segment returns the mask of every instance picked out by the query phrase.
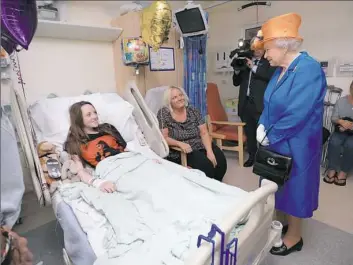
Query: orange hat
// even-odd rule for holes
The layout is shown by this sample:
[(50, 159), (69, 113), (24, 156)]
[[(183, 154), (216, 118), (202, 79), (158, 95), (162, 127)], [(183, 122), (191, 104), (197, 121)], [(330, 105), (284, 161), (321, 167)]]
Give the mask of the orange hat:
[(267, 41), (279, 38), (293, 38), (303, 40), (303, 38), (299, 36), (299, 28), (301, 24), (301, 16), (295, 13), (290, 13), (272, 18), (263, 24), (257, 35), (257, 39), (253, 42), (254, 49), (259, 49), (263, 48), (264, 43)]

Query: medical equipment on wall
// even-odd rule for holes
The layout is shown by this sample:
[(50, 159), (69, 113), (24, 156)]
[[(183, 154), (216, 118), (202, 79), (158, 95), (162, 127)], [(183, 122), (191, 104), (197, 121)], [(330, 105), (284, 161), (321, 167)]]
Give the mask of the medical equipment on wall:
[(122, 39), (121, 46), (123, 58), (122, 58), (125, 65), (135, 67), (136, 71), (136, 74), (139, 74), (139, 66), (144, 65), (148, 65), (149, 63), (149, 53), (148, 46), (141, 38), (137, 38), (131, 37), (133, 38), (126, 38)]
[(167, 1), (154, 1), (149, 7), (144, 9), (142, 13), (141, 27), (142, 35), (142, 40), (146, 43), (151, 46), (154, 51), (157, 51), (161, 46), (164, 43), (168, 40), (170, 30), (172, 21), (172, 12), (171, 7)]
[(54, 2), (56, 1), (51, 0), (47, 0), (45, 1), (37, 1), (38, 14), (38, 18), (41, 19), (48, 20), (52, 20), (56, 21), (59, 20), (59, 12), (57, 8), (55, 7)]
[(208, 33), (208, 25), (205, 13), (200, 4), (194, 4), (193, 1), (187, 1), (187, 5), (183, 8), (176, 10), (173, 15), (173, 19), (176, 26), (183, 37), (187, 37), (199, 35), (203, 35)]
[(336, 66), (336, 77), (353, 77), (353, 61), (341, 60), (339, 60)]

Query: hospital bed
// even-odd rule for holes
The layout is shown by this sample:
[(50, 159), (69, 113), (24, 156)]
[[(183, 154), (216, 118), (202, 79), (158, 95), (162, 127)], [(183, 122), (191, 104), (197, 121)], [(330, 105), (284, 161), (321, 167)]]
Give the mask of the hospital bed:
[[(58, 109), (67, 109), (71, 104), (80, 100), (86, 100), (92, 102), (97, 109), (101, 121), (108, 122), (116, 126), (128, 144), (128, 148), (142, 153), (148, 156), (158, 158), (167, 156), (169, 149), (158, 128), (156, 118), (148, 108), (135, 83), (131, 82), (127, 85), (124, 95), (121, 97), (113, 93), (97, 93), (73, 97), (63, 97), (39, 100), (33, 104), (27, 106), (23, 92), (12, 90), (11, 101), (13, 116), (31, 173), (35, 191), (41, 206), (51, 206), (64, 232), (64, 242), (63, 255), (67, 265), (92, 265), (97, 257), (94, 243), (87, 235), (72, 208), (64, 201), (59, 192), (50, 193), (37, 154), (36, 147), (39, 142), (45, 140), (55, 144), (61, 147), (68, 131), (68, 115), (59, 115)], [(270, 248), (281, 238), (282, 224), (273, 220), (274, 206), (274, 194), (277, 189), (277, 184), (263, 179), (260, 188), (250, 192), (247, 200), (230, 208), (218, 226), (222, 233), (217, 232), (218, 227), (213, 227), (208, 235), (204, 235), (203, 239), (212, 241), (210, 243), (200, 240), (198, 248), (189, 253), (183, 265), (232, 264), (242, 265), (249, 264), (260, 264), (261, 260), (266, 256)], [(230, 241), (230, 235), (234, 228), (242, 222), (244, 223), (236, 239), (236, 262), (234, 257), (230, 263), (231, 252), (225, 248)], [(187, 169), (175, 164), (166, 161), (171, 170)], [(98, 226), (96, 233), (100, 233)]]

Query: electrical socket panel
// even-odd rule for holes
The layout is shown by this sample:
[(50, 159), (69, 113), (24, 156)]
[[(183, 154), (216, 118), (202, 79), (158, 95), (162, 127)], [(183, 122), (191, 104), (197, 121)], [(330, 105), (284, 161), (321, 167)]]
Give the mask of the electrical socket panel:
[(353, 60), (347, 60), (343, 59), (339, 60), (338, 61), (336, 67), (336, 77), (353, 77)]
[(233, 70), (233, 68), (231, 66), (231, 61), (233, 61), (229, 58), (230, 50), (230, 49), (220, 49), (216, 51), (214, 55), (215, 57), (215, 72), (232, 72)]

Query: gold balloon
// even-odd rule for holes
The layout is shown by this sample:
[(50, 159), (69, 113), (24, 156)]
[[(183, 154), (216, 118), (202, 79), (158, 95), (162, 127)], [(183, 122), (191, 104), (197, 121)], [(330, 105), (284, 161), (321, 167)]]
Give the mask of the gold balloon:
[(142, 39), (143, 41), (151, 46), (154, 51), (157, 51), (161, 46), (164, 43), (168, 40), (168, 38), (172, 22), (172, 11), (170, 5), (165, 1), (155, 1), (148, 7), (143, 10), (142, 15), (142, 25), (141, 23)]

